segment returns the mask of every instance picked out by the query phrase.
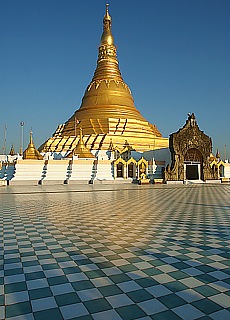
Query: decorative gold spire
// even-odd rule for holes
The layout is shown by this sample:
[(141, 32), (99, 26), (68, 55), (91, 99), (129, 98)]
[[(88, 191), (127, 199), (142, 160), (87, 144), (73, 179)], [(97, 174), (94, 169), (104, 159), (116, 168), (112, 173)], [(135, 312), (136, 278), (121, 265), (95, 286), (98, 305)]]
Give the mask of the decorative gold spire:
[(103, 21), (103, 33), (101, 39), (101, 44), (113, 45), (114, 44), (114, 40), (113, 36), (111, 32), (111, 28), (112, 20), (109, 14), (108, 9), (109, 4), (106, 4), (106, 12)]
[(30, 147), (34, 146), (32, 134), (33, 134), (32, 129), (31, 127), (30, 134), (30, 141), (29, 146), (32, 146)]
[(90, 151), (85, 145), (83, 141), (83, 137), (82, 128), (80, 125), (80, 134), (79, 141), (75, 149), (69, 154), (68, 154), (67, 158), (70, 158), (74, 156), (78, 156), (78, 158), (95, 158), (93, 154)]
[(112, 21), (108, 11), (108, 3), (106, 6), (106, 12), (103, 21), (103, 32), (101, 38), (101, 42), (99, 48), (98, 58), (97, 65), (92, 82), (98, 80), (110, 79), (114, 79), (118, 81), (123, 81), (118, 65), (117, 55), (116, 51), (116, 47), (114, 45), (114, 39), (111, 31)]
[(43, 157), (36, 148), (34, 144), (32, 135), (33, 133), (31, 128), (30, 135), (30, 141), (27, 148), (23, 153), (23, 159), (31, 159), (42, 160), (43, 158)]
[(219, 161), (220, 157), (220, 154), (218, 149), (217, 148), (216, 157)]
[(9, 155), (13, 156), (14, 154), (15, 156), (15, 152), (13, 144), (12, 144)]
[(112, 140), (113, 139), (110, 139), (110, 143), (108, 149), (108, 150), (113, 151), (114, 150), (114, 146)]

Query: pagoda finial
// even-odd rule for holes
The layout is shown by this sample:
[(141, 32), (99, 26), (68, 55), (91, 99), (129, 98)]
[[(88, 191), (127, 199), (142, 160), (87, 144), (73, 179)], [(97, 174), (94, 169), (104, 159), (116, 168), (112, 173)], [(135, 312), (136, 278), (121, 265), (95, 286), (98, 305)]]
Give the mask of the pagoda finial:
[(92, 82), (96, 81), (105, 80), (114, 80), (118, 81), (123, 82), (123, 81), (118, 65), (117, 55), (116, 52), (116, 48), (114, 44), (114, 39), (111, 31), (111, 27), (112, 19), (108, 11), (108, 4), (106, 4), (106, 12), (103, 19), (103, 32), (101, 38), (101, 42), (99, 48), (97, 64), (97, 68), (96, 69), (93, 77)]
[(101, 39), (101, 44), (113, 45), (114, 43), (113, 34), (112, 36), (111, 29), (112, 19), (110, 15), (108, 10), (109, 4), (106, 4), (106, 12), (103, 19), (103, 33)]
[(81, 125), (79, 128), (79, 140), (78, 144), (79, 148), (84, 148), (85, 146), (85, 145), (83, 141), (83, 130)]
[(216, 157), (219, 161), (220, 157), (220, 154), (218, 149), (217, 148)]
[(33, 143), (33, 139), (32, 135), (33, 135), (32, 127), (31, 126), (30, 135), (30, 145), (34, 144)]
[(106, 12), (104, 18), (103, 22), (104, 21), (111, 21), (112, 20), (110, 15), (109, 14), (109, 9), (108, 11), (109, 5), (107, 2), (106, 7)]
[(80, 135), (79, 139), (82, 144), (83, 140), (83, 132), (82, 127), (81, 125), (79, 129), (80, 131)]

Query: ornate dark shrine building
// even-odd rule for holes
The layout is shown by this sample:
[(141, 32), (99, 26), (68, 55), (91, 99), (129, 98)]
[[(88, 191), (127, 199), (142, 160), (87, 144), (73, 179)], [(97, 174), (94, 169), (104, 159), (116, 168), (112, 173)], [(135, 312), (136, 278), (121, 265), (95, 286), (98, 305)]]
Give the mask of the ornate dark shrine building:
[(204, 180), (202, 181), (218, 179), (218, 173), (215, 166), (211, 166), (211, 161), (210, 156), (212, 153), (212, 142), (210, 137), (205, 134), (200, 130), (195, 117), (194, 113), (188, 115), (188, 118), (184, 126), (176, 132), (170, 135), (169, 142), (169, 146), (171, 154), (171, 165), (172, 166), (168, 165), (164, 173), (164, 177), (165, 181), (173, 181), (196, 180)]

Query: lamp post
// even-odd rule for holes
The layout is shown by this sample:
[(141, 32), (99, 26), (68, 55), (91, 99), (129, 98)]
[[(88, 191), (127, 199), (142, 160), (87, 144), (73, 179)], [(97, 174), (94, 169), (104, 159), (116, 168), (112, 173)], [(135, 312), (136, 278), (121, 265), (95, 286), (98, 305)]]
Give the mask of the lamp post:
[(224, 144), (224, 161), (227, 161), (227, 155), (226, 144)]
[(7, 124), (5, 124), (4, 129), (4, 145), (2, 149), (3, 149), (3, 154), (7, 155), (6, 154), (6, 148), (7, 134)]
[(21, 121), (20, 123), (21, 129), (21, 135), (20, 148), (20, 152), (19, 152), (22, 157), (23, 154), (23, 145), (24, 135), (23, 128), (25, 123), (23, 122), (25, 121)]

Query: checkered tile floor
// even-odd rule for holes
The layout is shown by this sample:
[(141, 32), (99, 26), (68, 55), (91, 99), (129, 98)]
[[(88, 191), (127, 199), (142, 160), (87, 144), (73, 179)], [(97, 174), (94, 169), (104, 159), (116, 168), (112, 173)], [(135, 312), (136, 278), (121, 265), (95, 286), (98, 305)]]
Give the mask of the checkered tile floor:
[(66, 185), (68, 186), (1, 187), (0, 192), (0, 259), (0, 319), (23, 320), (57, 320), (61, 319), (130, 320), (136, 319), (175, 320), (179, 319), (190, 320), (197, 319), (230, 320), (230, 185), (148, 186), (129, 185), (125, 186), (84, 186), (84, 190), (80, 190), (81, 186)]

